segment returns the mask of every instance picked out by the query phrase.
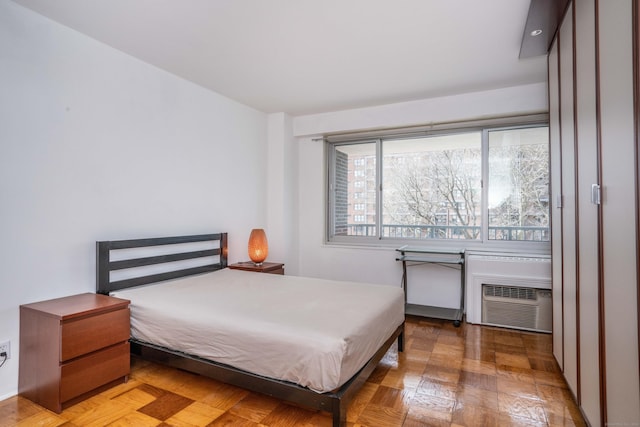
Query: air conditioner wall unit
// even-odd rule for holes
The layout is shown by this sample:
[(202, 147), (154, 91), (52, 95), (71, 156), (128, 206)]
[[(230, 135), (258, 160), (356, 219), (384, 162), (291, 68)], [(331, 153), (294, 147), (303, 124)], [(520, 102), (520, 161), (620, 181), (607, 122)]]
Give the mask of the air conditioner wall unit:
[[(530, 308), (515, 308), (511, 306), (504, 307), (499, 302), (508, 302), (513, 305), (514, 301), (496, 301), (492, 304), (486, 305), (484, 301), (483, 289), (484, 285), (501, 286), (507, 288), (530, 288), (552, 292), (551, 273), (551, 259), (549, 255), (518, 254), (520, 255), (479, 252), (471, 252), (465, 258), (466, 288), (466, 298), (465, 305), (467, 322), (475, 324), (488, 324), (499, 325), (499, 322), (484, 322), (482, 313), (487, 310), (491, 311), (496, 307), (510, 310), (531, 311)], [(511, 321), (507, 317), (507, 327), (519, 327), (517, 321)], [(500, 309), (496, 316), (490, 314), (483, 317), (496, 321), (500, 315)], [(511, 298), (523, 302), (521, 298)], [(532, 323), (524, 323), (529, 327)], [(538, 330), (533, 328), (525, 329)]]
[(552, 332), (552, 305), (551, 290), (516, 286), (510, 286), (483, 284), (482, 289), (482, 323), (542, 332)]

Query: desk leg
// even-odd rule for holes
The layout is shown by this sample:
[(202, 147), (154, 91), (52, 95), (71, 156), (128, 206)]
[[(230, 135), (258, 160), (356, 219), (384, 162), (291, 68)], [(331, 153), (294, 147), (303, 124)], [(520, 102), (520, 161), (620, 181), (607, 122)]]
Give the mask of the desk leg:
[(464, 314), (465, 290), (465, 271), (464, 262), (460, 264), (461, 285), (460, 308), (459, 314), (458, 318), (454, 320), (454, 326), (459, 327), (463, 318)]
[(402, 262), (403, 274), (402, 283), (404, 294), (404, 299), (405, 305), (406, 307), (407, 301), (407, 272), (406, 261), (403, 260)]

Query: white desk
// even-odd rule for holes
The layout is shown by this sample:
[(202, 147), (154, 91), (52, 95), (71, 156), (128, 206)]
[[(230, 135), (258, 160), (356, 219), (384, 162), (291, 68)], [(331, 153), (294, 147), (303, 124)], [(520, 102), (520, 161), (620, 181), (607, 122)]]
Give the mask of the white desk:
[[(400, 254), (395, 261), (401, 261), (403, 266), (403, 272), (402, 283), (405, 294), (405, 314), (442, 319), (453, 320), (455, 327), (460, 326), (464, 312), (465, 286), (465, 276), (464, 272), (465, 258), (465, 251), (452, 249), (438, 249), (422, 247), (414, 247), (406, 245), (396, 249)], [(413, 265), (427, 263), (459, 268), (461, 278), (460, 280), (461, 292), (459, 308), (450, 308), (411, 304), (407, 302), (407, 290), (408, 286), (407, 273), (407, 268)]]

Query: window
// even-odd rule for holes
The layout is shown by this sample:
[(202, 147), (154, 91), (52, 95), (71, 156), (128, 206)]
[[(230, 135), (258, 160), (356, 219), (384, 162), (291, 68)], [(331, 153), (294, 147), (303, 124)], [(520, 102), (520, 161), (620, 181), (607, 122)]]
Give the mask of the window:
[[(376, 139), (329, 142), (329, 220), (328, 237), (330, 241), (365, 243), (370, 240), (398, 240), (414, 243), (418, 241), (466, 242), (464, 246), (498, 243), (522, 244), (549, 243), (549, 171), (548, 126), (540, 124), (516, 127), (462, 129), (424, 135), (382, 136)], [(366, 172), (366, 177), (353, 172), (357, 170)]]
[(480, 235), (481, 149), (481, 132), (467, 133), (420, 138), (384, 140), (383, 148), (383, 173), (384, 181), (382, 186), (383, 214), (382, 235), (386, 237), (420, 239), (478, 239)]
[(488, 160), (489, 164), (488, 193), (488, 240), (549, 241), (549, 153), (547, 128), (535, 128), (488, 131)]
[[(332, 234), (339, 236), (375, 236), (376, 230), (376, 202), (377, 195), (374, 188), (376, 178), (375, 169), (370, 173), (373, 179), (373, 186), (369, 180), (363, 180), (359, 177), (357, 181), (354, 172), (355, 168), (374, 163), (376, 155), (377, 143), (358, 143), (334, 147), (332, 164), (333, 176), (333, 185), (335, 189), (331, 202), (334, 221), (333, 220)], [(365, 210), (358, 210), (356, 215), (355, 202), (355, 194), (358, 194), (358, 207), (362, 206)], [(368, 223), (367, 218), (371, 218), (371, 223)], [(352, 175), (354, 181), (350, 182)]]

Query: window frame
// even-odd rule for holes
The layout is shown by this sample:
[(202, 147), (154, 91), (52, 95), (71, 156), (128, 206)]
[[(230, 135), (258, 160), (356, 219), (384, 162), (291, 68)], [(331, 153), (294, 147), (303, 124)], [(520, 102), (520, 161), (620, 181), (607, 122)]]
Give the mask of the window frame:
[[(474, 122), (460, 123), (454, 125), (432, 126), (428, 129), (416, 131), (409, 130), (381, 131), (376, 136), (370, 133), (363, 137), (357, 135), (335, 135), (325, 138), (327, 164), (325, 170), (327, 174), (327, 192), (325, 196), (326, 209), (325, 244), (338, 246), (395, 247), (406, 245), (445, 248), (486, 250), (500, 252), (550, 253), (551, 239), (547, 241), (523, 241), (489, 240), (488, 194), (489, 188), (489, 132), (540, 127), (549, 127), (548, 115), (535, 115), (517, 119), (494, 120), (479, 124)], [(383, 183), (383, 145), (385, 140), (395, 140), (456, 134), (479, 132), (481, 137), (481, 238), (476, 240), (456, 239), (416, 239), (382, 237)], [(376, 149), (376, 195), (375, 199), (376, 211), (375, 236), (332, 236), (335, 224), (335, 155), (336, 147), (347, 145), (364, 144), (374, 142)], [(549, 235), (551, 232), (551, 203), (549, 203)], [(549, 182), (551, 177), (549, 171)]]

